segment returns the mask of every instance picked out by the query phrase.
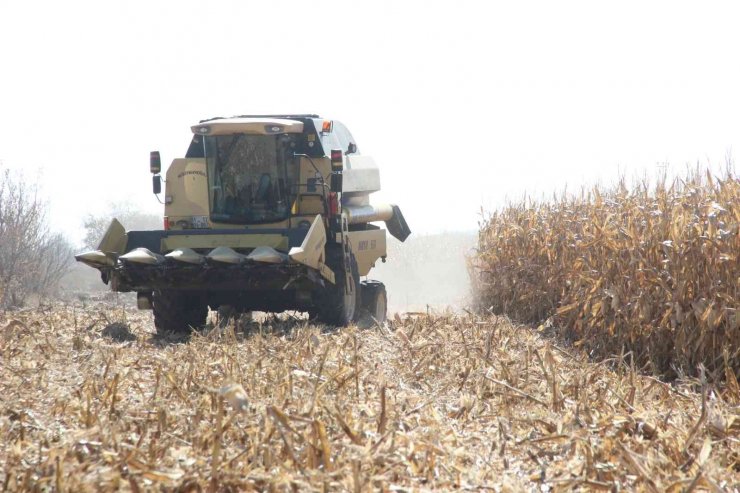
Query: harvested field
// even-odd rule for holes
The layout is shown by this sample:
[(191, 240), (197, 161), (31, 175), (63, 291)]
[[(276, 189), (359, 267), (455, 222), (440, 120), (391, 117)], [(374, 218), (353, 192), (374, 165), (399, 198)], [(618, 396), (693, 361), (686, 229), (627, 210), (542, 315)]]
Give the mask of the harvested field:
[(653, 187), (641, 182), (630, 188), (623, 182), (611, 188), (595, 188), (577, 195), (564, 194), (548, 202), (520, 202), (492, 215), (481, 225), (478, 254), (473, 260), (479, 306), (495, 313), (505, 313), (521, 321), (536, 324), (548, 319), (568, 339), (601, 359), (631, 351), (638, 366), (655, 375), (674, 379), (685, 374), (698, 375), (700, 365), (706, 367), (712, 380), (727, 379), (735, 386), (740, 375), (740, 181), (730, 170), (722, 179), (696, 172), (672, 182), (663, 180)]
[(592, 363), (585, 354), (566, 352), (541, 333), (496, 317), (411, 316), (396, 320), (383, 328), (327, 331), (295, 319), (268, 319), (247, 325), (248, 333), (232, 328), (183, 340), (155, 339), (149, 314), (101, 305), (56, 308), (4, 314), (0, 326), (0, 484), (4, 490), (67, 491), (158, 490), (389, 491), (454, 490), (496, 491), (603, 490), (678, 491), (740, 491), (740, 389), (729, 386), (720, 392), (704, 381), (685, 379), (669, 384), (639, 374), (628, 362)]

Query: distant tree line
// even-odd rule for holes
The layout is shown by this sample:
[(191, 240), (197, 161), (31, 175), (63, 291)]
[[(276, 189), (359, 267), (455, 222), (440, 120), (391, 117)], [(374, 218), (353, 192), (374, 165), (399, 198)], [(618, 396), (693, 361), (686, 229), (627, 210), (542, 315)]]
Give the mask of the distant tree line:
[(109, 204), (108, 211), (100, 215), (89, 214), (85, 219), (83, 224), (85, 231), (85, 236), (83, 240), (85, 248), (91, 250), (96, 249), (114, 217), (128, 230), (153, 230), (162, 229), (163, 225), (163, 217), (142, 212), (138, 210), (131, 204), (127, 202), (116, 202)]
[(38, 196), (38, 189), (35, 184), (27, 182), (21, 174), (5, 169), (0, 171), (0, 308), (19, 307), (23, 306), (31, 295), (46, 296), (53, 294), (59, 282), (72, 265), (73, 259), (73, 247), (63, 235), (50, 230), (47, 218), (47, 204)]

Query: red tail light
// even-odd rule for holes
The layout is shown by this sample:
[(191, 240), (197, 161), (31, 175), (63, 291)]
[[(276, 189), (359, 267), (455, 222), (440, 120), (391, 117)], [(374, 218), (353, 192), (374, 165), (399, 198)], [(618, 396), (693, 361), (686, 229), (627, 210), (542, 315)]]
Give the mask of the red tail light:
[(169, 230), (169, 221), (167, 216), (164, 216), (164, 230)]
[(332, 149), (330, 154), (331, 158), (331, 163), (332, 171), (343, 171), (343, 154), (341, 149)]
[(331, 191), (328, 195), (329, 214), (333, 216), (339, 214), (339, 209), (338, 198), (337, 193)]

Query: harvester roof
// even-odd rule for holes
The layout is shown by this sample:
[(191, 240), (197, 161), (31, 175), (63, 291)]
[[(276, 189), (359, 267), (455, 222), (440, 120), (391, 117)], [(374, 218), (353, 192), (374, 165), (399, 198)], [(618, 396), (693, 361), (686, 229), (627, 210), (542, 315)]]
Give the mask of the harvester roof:
[(242, 133), (249, 134), (268, 135), (290, 133), (303, 133), (304, 122), (298, 120), (272, 117), (235, 117), (214, 120), (198, 124), (190, 127), (194, 134), (203, 135), (226, 135)]
[(238, 115), (230, 117), (215, 117), (202, 120), (198, 123), (204, 123), (219, 120), (231, 119), (240, 118), (267, 118), (290, 119), (313, 119), (322, 118), (316, 114), (263, 114), (261, 115)]
[(266, 135), (293, 134), (304, 134), (307, 146), (298, 150), (314, 157), (322, 157), (332, 149), (343, 149), (347, 154), (360, 153), (356, 142), (347, 127), (337, 120), (326, 120), (315, 114), (271, 114), (269, 115), (239, 115), (231, 117), (216, 117), (203, 120), (190, 128), (196, 136), (191, 144), (186, 157), (202, 157), (202, 145), (198, 135), (210, 136), (219, 135), (247, 134)]

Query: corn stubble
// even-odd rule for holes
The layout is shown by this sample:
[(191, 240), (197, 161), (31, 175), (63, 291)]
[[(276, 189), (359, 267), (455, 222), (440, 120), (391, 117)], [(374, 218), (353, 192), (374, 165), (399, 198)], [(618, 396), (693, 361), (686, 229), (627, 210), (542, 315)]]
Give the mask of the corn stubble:
[(548, 202), (523, 202), (512, 204), (484, 220), (480, 227), (478, 253), (472, 260), (478, 302), (482, 308), (530, 323), (545, 322), (597, 358), (629, 353), (639, 367), (667, 378), (698, 374), (700, 365), (707, 369), (711, 379), (726, 379), (734, 387), (740, 375), (740, 181), (730, 170), (720, 179), (694, 170), (684, 180), (663, 180), (653, 187), (644, 183), (628, 188), (623, 181), (613, 188), (595, 188), (575, 196), (564, 194)]
[(3, 315), (0, 324), (0, 489), (10, 491), (411, 491), (463, 489), (471, 491), (626, 490), (667, 491), (740, 489), (740, 389), (715, 390), (706, 380), (680, 380), (671, 385), (637, 373), (633, 365), (597, 363), (554, 346), (535, 331), (504, 318), (450, 315), (397, 317), (384, 328), (328, 331), (299, 320), (273, 319), (250, 323), (248, 335), (232, 327), (180, 341), (154, 340), (149, 315), (128, 311), (118, 318), (136, 339), (105, 337), (103, 328), (116, 311), (104, 306), (86, 308), (68, 307)]

